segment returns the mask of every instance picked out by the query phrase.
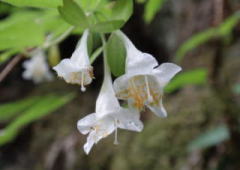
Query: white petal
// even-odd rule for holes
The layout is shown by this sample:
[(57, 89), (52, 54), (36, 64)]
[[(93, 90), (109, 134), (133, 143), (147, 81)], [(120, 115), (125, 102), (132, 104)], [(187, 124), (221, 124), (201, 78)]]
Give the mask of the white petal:
[(90, 114), (86, 116), (78, 121), (77, 126), (78, 129), (82, 134), (86, 134), (90, 132), (91, 128), (95, 123), (96, 125), (96, 115), (97, 114), (94, 113)]
[(77, 72), (81, 71), (81, 67), (77, 67), (79, 66), (75, 64), (77, 63), (73, 63), (70, 59), (63, 59), (59, 64), (52, 68), (57, 72), (58, 76), (62, 77), (66, 77), (69, 73), (73, 72)]
[(127, 53), (126, 66), (126, 73), (133, 75), (137, 75), (150, 74), (152, 72), (153, 68), (157, 66), (158, 64), (156, 60), (152, 55), (145, 53), (140, 52), (137, 54), (132, 54), (134, 53), (130, 51)]
[(106, 58), (104, 58), (104, 78), (102, 86), (98, 97), (96, 103), (96, 110), (97, 116), (99, 119), (103, 117), (112, 112), (113, 112), (117, 111), (120, 107), (120, 105), (117, 98), (116, 99), (115, 93), (113, 87), (110, 70), (109, 69)]
[(73, 53), (71, 57), (71, 60), (77, 64), (81, 67), (91, 66), (90, 65), (89, 56), (88, 54), (87, 41), (89, 33), (89, 30), (88, 29), (84, 31), (80, 41), (79, 42), (77, 46), (75, 51)]
[(90, 154), (89, 153), (95, 142), (94, 139), (94, 135), (96, 134), (93, 133), (91, 134), (89, 134), (88, 138), (87, 136), (87, 141), (84, 145), (83, 147), (86, 154)]
[(156, 75), (158, 80), (162, 86), (163, 87), (179, 72), (183, 69), (177, 65), (172, 63), (164, 63), (162, 64), (153, 71), (154, 75)]
[(118, 98), (121, 99), (126, 99), (128, 96), (127, 90), (128, 88), (128, 82), (130, 78), (127, 74), (123, 74), (125, 75), (120, 76), (116, 79), (115, 80), (113, 84), (113, 86), (115, 93), (116, 93)]
[(135, 110), (122, 108), (120, 113), (116, 115), (116, 119), (119, 121), (117, 121), (118, 123), (118, 127), (124, 129), (128, 130), (135, 131), (139, 132), (142, 131), (143, 127), (143, 123), (140, 120), (140, 114)]
[(120, 31), (116, 31), (116, 34), (121, 37), (124, 42), (127, 53), (126, 62), (126, 73), (128, 73), (134, 75), (143, 74), (147, 74), (151, 72), (153, 68), (157, 66), (158, 64), (158, 63), (155, 58), (151, 55), (146, 53), (144, 53), (138, 50), (125, 34)]
[(156, 115), (160, 117), (167, 117), (167, 113), (162, 103), (162, 99), (160, 102), (160, 105), (159, 106), (155, 106), (147, 105), (152, 112)]
[(101, 139), (106, 137), (115, 131), (116, 127), (115, 124), (114, 120), (115, 121), (111, 116), (108, 115), (106, 116), (97, 123), (97, 125), (99, 128), (97, 132), (95, 133), (97, 134), (96, 143)]

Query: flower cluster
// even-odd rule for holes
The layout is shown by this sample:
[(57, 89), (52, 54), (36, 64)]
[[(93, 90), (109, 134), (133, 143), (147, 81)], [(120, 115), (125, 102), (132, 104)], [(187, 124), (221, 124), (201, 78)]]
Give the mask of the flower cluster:
[[(140, 114), (147, 106), (155, 115), (166, 118), (167, 114), (162, 102), (163, 94), (163, 90), (166, 85), (182, 68), (172, 63), (164, 63), (159, 66), (157, 61), (152, 55), (139, 51), (128, 38), (125, 34), (120, 31), (113, 32), (122, 40), (126, 50), (125, 73), (117, 78), (112, 83), (111, 71), (108, 64), (106, 54), (106, 45), (104, 35), (102, 38), (104, 53), (104, 80), (99, 94), (97, 98), (95, 112), (88, 115), (78, 121), (77, 126), (78, 130), (84, 135), (88, 134), (87, 141), (84, 146), (84, 150), (87, 155), (95, 143), (96, 144), (102, 139), (115, 132), (115, 138), (114, 143), (118, 144), (117, 135), (118, 128), (139, 132), (143, 130), (143, 124), (140, 119)], [(91, 83), (93, 79), (93, 68), (90, 63), (87, 44), (89, 34), (89, 30), (85, 30), (75, 50), (70, 59), (64, 59), (57, 65), (53, 69), (57, 72), (58, 76), (64, 79), (68, 83), (80, 85), (82, 92), (86, 90), (85, 86)], [(25, 63), (26, 70), (23, 76), (26, 78), (30, 77), (34, 77), (33, 74), (41, 74), (40, 79), (34, 79), (35, 83), (43, 79), (50, 79), (51, 75), (44, 64), (40, 67), (40, 62), (44, 63), (44, 58), (42, 54), (38, 54), (29, 61)], [(127, 108), (120, 105), (119, 100), (125, 100), (129, 104)], [(39, 62), (32, 68), (28, 62)]]

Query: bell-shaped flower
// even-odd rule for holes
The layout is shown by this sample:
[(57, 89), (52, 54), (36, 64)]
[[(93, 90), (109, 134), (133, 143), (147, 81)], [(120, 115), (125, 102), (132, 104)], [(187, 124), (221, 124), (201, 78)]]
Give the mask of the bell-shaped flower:
[(47, 63), (45, 54), (44, 53), (41, 49), (36, 49), (38, 50), (33, 51), (31, 55), (32, 55), (31, 59), (24, 61), (23, 64), (24, 69), (25, 69), (22, 75), (24, 79), (29, 80), (33, 80), (35, 84), (36, 83), (40, 83), (46, 81), (51, 81), (53, 78), (53, 76), (51, 72), (50, 71), (49, 67)]
[(118, 98), (123, 100), (127, 100), (130, 106), (140, 111), (146, 106), (154, 113), (158, 116), (165, 117), (168, 115), (162, 103), (163, 89), (166, 85), (174, 76), (176, 74), (181, 71), (181, 67), (177, 66), (176, 64), (170, 63), (164, 63), (159, 66), (157, 62), (154, 57), (149, 54), (139, 51), (127, 37), (122, 32), (118, 31), (115, 33), (120, 37), (121, 37), (124, 43), (126, 50), (127, 54), (126, 61), (125, 74), (117, 78), (114, 82), (114, 89), (116, 94)]
[(115, 96), (114, 90), (113, 89), (111, 77), (108, 66), (105, 59), (104, 81), (99, 95), (96, 102), (96, 107), (95, 112), (89, 115), (78, 121), (77, 126), (79, 131), (83, 134), (88, 134), (87, 141), (84, 146), (84, 150), (87, 155), (94, 144), (98, 143), (99, 140), (106, 137), (115, 131), (115, 139), (114, 143), (116, 144), (118, 143), (117, 138), (117, 128), (140, 132), (143, 128), (143, 124), (140, 120), (140, 113), (135, 110), (130, 110), (126, 108), (121, 107), (118, 100)]
[(84, 86), (89, 84), (92, 82), (93, 76), (93, 69), (90, 63), (89, 58), (87, 45), (87, 41), (89, 33), (89, 30), (85, 30), (78, 45), (76, 49), (73, 53), (70, 59), (64, 59), (56, 66), (52, 68), (57, 72), (58, 76), (62, 78), (68, 83), (81, 85), (81, 90), (85, 92), (85, 88)]

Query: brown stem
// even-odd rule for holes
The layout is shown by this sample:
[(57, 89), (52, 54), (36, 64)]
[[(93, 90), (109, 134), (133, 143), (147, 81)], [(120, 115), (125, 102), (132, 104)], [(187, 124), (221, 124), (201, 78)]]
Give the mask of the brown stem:
[(5, 78), (11, 71), (18, 62), (23, 58), (23, 54), (19, 54), (15, 56), (7, 65), (0, 74), (0, 84)]

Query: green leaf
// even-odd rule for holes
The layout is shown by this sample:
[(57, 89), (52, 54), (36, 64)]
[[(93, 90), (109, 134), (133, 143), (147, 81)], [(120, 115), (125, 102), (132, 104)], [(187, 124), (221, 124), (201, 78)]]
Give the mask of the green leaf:
[(240, 17), (240, 12), (236, 12), (236, 13), (229, 17), (219, 26), (218, 30), (218, 34), (222, 36), (226, 36), (230, 34), (235, 26), (239, 23)]
[(205, 69), (195, 69), (190, 71), (184, 72), (177, 74), (175, 78), (166, 86), (164, 90), (168, 93), (170, 93), (174, 91), (187, 85), (198, 85), (205, 84), (207, 81), (207, 70)]
[(190, 151), (201, 149), (203, 149), (209, 147), (214, 146), (228, 139), (229, 139), (230, 136), (228, 128), (224, 125), (222, 125), (213, 129), (209, 130), (206, 132), (202, 134), (195, 139), (189, 144), (188, 149)]
[(93, 51), (94, 50), (95, 50), (99, 47), (101, 46), (101, 39), (99, 34), (95, 32), (89, 32), (88, 41), (87, 39), (88, 47), (88, 51), (89, 55), (91, 55)]
[(110, 67), (112, 74), (117, 77), (123, 74), (124, 74), (125, 70), (125, 64), (126, 54), (126, 50), (122, 41), (122, 39), (115, 34), (113, 33), (108, 40), (106, 47), (106, 50), (108, 63)]
[(96, 25), (92, 26), (91, 30), (94, 32), (103, 33), (109, 33), (119, 29), (124, 25), (124, 21), (122, 20), (112, 20), (114, 21), (109, 21), (97, 23)]
[(72, 26), (64, 21), (60, 16), (57, 10), (46, 10), (44, 11), (43, 11), (40, 18), (37, 18), (39, 27), (42, 27), (45, 33), (45, 35), (50, 35), (52, 40), (58, 37), (71, 27), (73, 27)]
[(44, 32), (42, 28), (38, 25), (36, 18), (40, 14), (37, 12), (24, 12), (18, 13), (16, 12), (15, 14), (0, 22), (0, 50), (4, 50), (12, 48), (17, 49), (25, 48), (40, 45), (43, 43), (44, 39)]
[(112, 9), (112, 13), (111, 20), (124, 20), (126, 22), (131, 16), (133, 12), (133, 0), (117, 0)]
[(145, 4), (144, 15), (144, 20), (148, 23), (152, 21), (156, 14), (162, 7), (166, 0), (148, 0), (146, 6)]
[(1, 130), (0, 135), (0, 146), (5, 144), (9, 142), (15, 138), (20, 130), (26, 126), (26, 125), (35, 121), (41, 118), (54, 111), (68, 102), (74, 98), (74, 94), (70, 93), (72, 94), (62, 95), (63, 96), (53, 94), (45, 96), (41, 96), (40, 100), (36, 103), (34, 104), (28, 109), (3, 129)]
[(205, 43), (211, 39), (216, 36), (217, 32), (217, 30), (213, 28), (212, 28), (194, 35), (190, 39), (183, 43), (179, 49), (177, 50), (176, 55), (176, 61), (179, 62), (181, 61), (187, 52), (195, 48), (200, 45), (204, 44)]
[(58, 8), (59, 12), (64, 19), (70, 24), (77, 26), (78, 26), (84, 29), (88, 27), (88, 20), (84, 12), (78, 4), (72, 0), (63, 0), (63, 6)]
[(203, 44), (216, 37), (220, 38), (224, 38), (230, 34), (234, 28), (239, 22), (240, 18), (240, 13), (238, 12), (236, 12), (236, 13), (229, 17), (221, 24), (217, 27), (208, 29), (192, 36), (190, 39), (183, 43), (177, 51), (176, 54), (176, 61), (179, 62), (181, 61), (186, 54), (186, 53), (199, 46)]
[(0, 122), (5, 121), (7, 121), (11, 119), (15, 116), (21, 112), (25, 109), (29, 107), (33, 104), (39, 101), (40, 97), (34, 96), (36, 97), (32, 97), (28, 98), (18, 101), (4, 104), (0, 105)]
[(2, 0), (2, 1), (10, 4), (15, 6), (24, 7), (38, 7), (43, 8), (41, 7), (48, 8), (54, 8), (62, 4), (62, 0)]
[(96, 10), (105, 4), (107, 0), (76, 0), (76, 1), (85, 11), (92, 12)]

